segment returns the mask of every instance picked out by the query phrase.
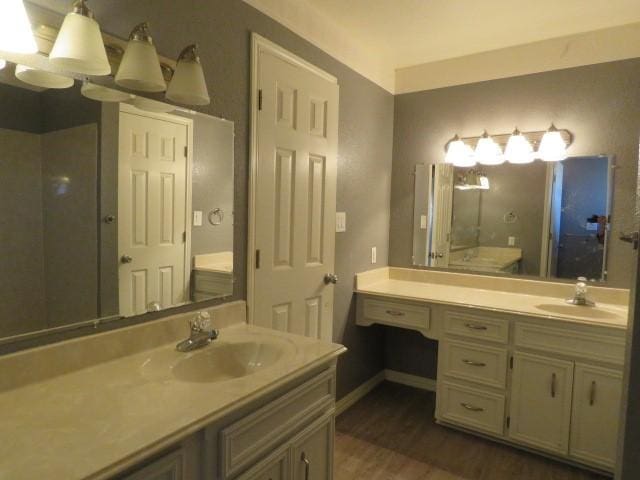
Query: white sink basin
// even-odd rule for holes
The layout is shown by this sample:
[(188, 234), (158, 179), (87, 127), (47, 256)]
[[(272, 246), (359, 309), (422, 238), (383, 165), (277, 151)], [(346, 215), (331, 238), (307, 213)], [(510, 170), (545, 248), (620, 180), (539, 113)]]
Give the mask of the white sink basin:
[(588, 318), (596, 320), (598, 319), (602, 320), (615, 319), (621, 315), (616, 312), (609, 311), (597, 306), (585, 306), (565, 304), (541, 304), (536, 306), (537, 309), (553, 314), (573, 316)]
[(187, 353), (177, 352), (174, 348), (168, 347), (152, 352), (141, 367), (142, 373), (147, 379), (160, 380), (164, 377), (170, 376), (180, 381), (188, 382), (209, 383), (233, 380), (247, 376), (280, 363), (296, 351), (292, 342), (273, 336), (223, 331), (219, 338), (209, 345), (197, 350)]

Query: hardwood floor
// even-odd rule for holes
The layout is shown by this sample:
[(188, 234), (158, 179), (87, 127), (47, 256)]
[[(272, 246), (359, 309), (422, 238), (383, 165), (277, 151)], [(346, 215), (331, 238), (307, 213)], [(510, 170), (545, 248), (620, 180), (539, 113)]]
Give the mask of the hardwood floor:
[(434, 421), (435, 394), (400, 385), (385, 382), (336, 419), (335, 480), (538, 480), (602, 480), (607, 478), (510, 447), (437, 425)]

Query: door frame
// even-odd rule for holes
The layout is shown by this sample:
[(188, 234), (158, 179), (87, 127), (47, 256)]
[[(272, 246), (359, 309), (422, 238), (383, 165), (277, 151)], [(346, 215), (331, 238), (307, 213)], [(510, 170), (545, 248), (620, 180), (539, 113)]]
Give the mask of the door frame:
[[(192, 263), (191, 258), (192, 224), (192, 196), (193, 138), (194, 127), (192, 119), (168, 113), (152, 112), (140, 109), (132, 105), (120, 102), (119, 106), (118, 117), (118, 123), (120, 118), (120, 113), (124, 112), (135, 115), (159, 120), (168, 121), (185, 125), (187, 129), (187, 150), (185, 180), (186, 178), (185, 199), (185, 234), (184, 267), (184, 278), (185, 298), (185, 302), (172, 306), (175, 307), (191, 303), (191, 275)], [(118, 274), (118, 290), (120, 287), (120, 278)], [(119, 201), (119, 197), (116, 201), (117, 210)], [(120, 310), (119, 304), (117, 309)], [(118, 134), (118, 142), (120, 141)]]
[(255, 264), (256, 260), (255, 249), (256, 220), (255, 215), (256, 208), (255, 204), (256, 198), (258, 147), (258, 131), (259, 93), (258, 76), (260, 64), (260, 58), (263, 53), (275, 56), (295, 66), (306, 70), (332, 83), (338, 83), (337, 78), (258, 34), (252, 31), (251, 38), (251, 66), (250, 71), (251, 79), (250, 83), (251, 87), (250, 99), (251, 105), (250, 128), (249, 173), (248, 214), (247, 263), (247, 320), (249, 324), (253, 324), (253, 319), (255, 284)]

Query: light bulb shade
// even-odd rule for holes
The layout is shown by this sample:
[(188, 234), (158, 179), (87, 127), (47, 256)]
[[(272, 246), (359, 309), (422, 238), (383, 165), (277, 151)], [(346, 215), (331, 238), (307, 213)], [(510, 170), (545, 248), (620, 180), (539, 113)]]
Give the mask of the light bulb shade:
[(51, 64), (60, 69), (87, 75), (109, 75), (111, 71), (102, 37), (98, 23), (93, 19), (78, 13), (69, 13), (64, 20), (49, 57)]
[(498, 165), (504, 163), (504, 155), (503, 155), (499, 145), (488, 135), (483, 135), (478, 141), (475, 151), (475, 157), (477, 162), (483, 165)]
[(0, 70), (3, 70), (6, 66), (6, 61), (2, 59), (0, 59)]
[(464, 141), (458, 139), (452, 141), (449, 143), (445, 157), (445, 163), (453, 165), (457, 167), (469, 167), (474, 166), (476, 162), (474, 156), (473, 149), (464, 143)]
[(518, 132), (514, 132), (510, 137), (506, 146), (504, 156), (505, 160), (514, 164), (523, 164), (530, 163), (534, 161), (533, 147), (532, 146), (525, 136)]
[(121, 86), (129, 89), (148, 92), (162, 92), (166, 90), (166, 83), (164, 79), (156, 49), (153, 44), (145, 40), (133, 39), (129, 41), (117, 73), (115, 79), (116, 83)]
[(81, 89), (82, 96), (93, 100), (103, 102), (124, 102), (131, 99), (132, 95), (128, 93), (94, 84), (85, 80)]
[(32, 54), (37, 53), (38, 48), (32, 32), (31, 25), (24, 5), (23, 0), (2, 0), (0, 3), (0, 51), (22, 54)]
[(553, 162), (561, 161), (567, 158), (567, 146), (559, 131), (554, 129), (551, 129), (545, 133), (542, 138), (537, 155), (542, 161)]
[(72, 78), (46, 71), (33, 68), (23, 65), (16, 65), (15, 76), (23, 82), (38, 87), (49, 89), (63, 89), (72, 87), (74, 84), (74, 79)]
[(177, 64), (174, 75), (169, 85), (166, 96), (170, 100), (181, 104), (192, 105), (209, 105), (210, 99), (201, 62), (196, 58), (194, 59), (180, 59)]

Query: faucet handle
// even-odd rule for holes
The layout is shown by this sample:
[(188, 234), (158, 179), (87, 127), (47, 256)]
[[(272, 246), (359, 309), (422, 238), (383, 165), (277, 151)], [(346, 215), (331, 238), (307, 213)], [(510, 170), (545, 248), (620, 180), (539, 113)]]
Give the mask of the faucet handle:
[(189, 324), (192, 332), (208, 332), (212, 330), (210, 316), (207, 311), (197, 312), (196, 316), (189, 321)]

